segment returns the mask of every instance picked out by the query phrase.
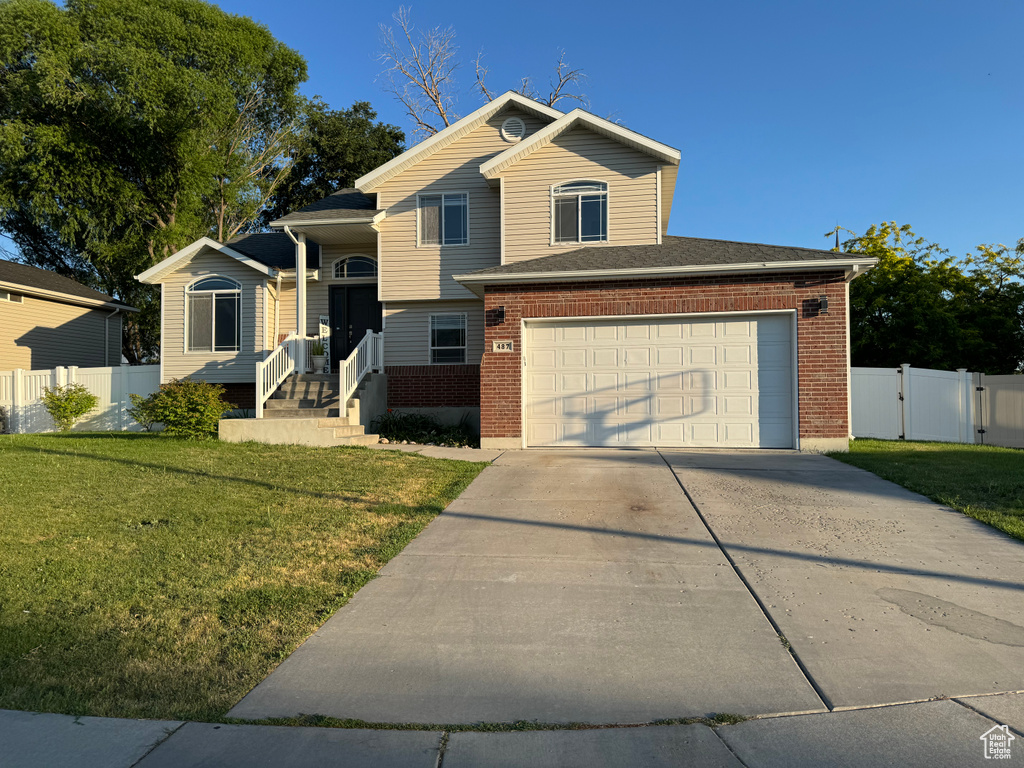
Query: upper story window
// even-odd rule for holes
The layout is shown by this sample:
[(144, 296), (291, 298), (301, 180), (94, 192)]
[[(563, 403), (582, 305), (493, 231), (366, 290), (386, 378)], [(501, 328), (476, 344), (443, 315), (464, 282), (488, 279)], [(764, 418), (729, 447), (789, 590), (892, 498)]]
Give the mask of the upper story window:
[(23, 303), (24, 298), (21, 294), (11, 293), (7, 291), (0, 290), (0, 301), (15, 303)]
[(608, 188), (606, 183), (593, 181), (576, 181), (557, 186), (552, 189), (553, 203), (553, 243), (589, 242), (608, 241)]
[(236, 352), (240, 350), (241, 302), (241, 284), (226, 277), (212, 276), (197, 280), (186, 289), (186, 315), (188, 323), (187, 350), (191, 352)]
[(366, 256), (351, 256), (349, 257), (340, 259), (334, 263), (333, 272), (334, 279), (373, 278), (377, 277), (378, 273), (377, 262), (373, 259)]
[(469, 241), (468, 214), (468, 193), (445, 193), (433, 195), (422, 195), (418, 196), (419, 220), (419, 245), (467, 245)]

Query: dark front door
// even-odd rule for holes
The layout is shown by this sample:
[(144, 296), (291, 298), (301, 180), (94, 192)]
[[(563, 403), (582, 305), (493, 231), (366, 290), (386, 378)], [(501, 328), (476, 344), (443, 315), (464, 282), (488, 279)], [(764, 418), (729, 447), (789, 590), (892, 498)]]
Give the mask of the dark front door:
[(331, 365), (333, 370), (338, 370), (339, 363), (347, 358), (365, 336), (367, 330), (380, 331), (382, 327), (382, 305), (377, 299), (377, 285), (372, 285), (358, 286), (331, 286), (329, 312), (332, 331), (331, 336)]

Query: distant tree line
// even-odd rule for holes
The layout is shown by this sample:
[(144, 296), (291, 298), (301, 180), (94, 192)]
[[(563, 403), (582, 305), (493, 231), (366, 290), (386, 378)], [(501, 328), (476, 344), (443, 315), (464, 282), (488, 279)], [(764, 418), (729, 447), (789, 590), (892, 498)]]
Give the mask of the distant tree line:
[(404, 131), (379, 122), (369, 103), (359, 102), (338, 111), (298, 93), (308, 74), (304, 57), (276, 40), (263, 25), (197, 0), (69, 0), (60, 6), (46, 0), (6, 0), (0, 3), (0, 231), (15, 241), (20, 260), (69, 276), (143, 310), (126, 318), (122, 352), (132, 364), (150, 360), (159, 348), (159, 291), (137, 282), (133, 276), (205, 234), (223, 242), (238, 233), (257, 231), (278, 215), (322, 198), (403, 151)]
[[(1013, 249), (1001, 244), (977, 246), (976, 253), (959, 258), (951, 257), (945, 249), (916, 235), (909, 226), (885, 221), (860, 235), (854, 234), (842, 244), (841, 250), (878, 257), (878, 265), (851, 283), (851, 353), (853, 366), (896, 367), (906, 362), (919, 367), (947, 370), (962, 368), (990, 374), (1020, 373), (1024, 364), (1024, 237)], [(832, 237), (839, 228), (825, 235)]]

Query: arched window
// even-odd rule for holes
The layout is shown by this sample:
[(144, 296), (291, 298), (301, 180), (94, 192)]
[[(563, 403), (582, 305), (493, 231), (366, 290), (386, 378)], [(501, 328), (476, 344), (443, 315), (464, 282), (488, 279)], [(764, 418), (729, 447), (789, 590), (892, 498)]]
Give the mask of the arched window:
[(377, 277), (377, 262), (373, 259), (366, 256), (352, 256), (340, 259), (334, 263), (333, 272), (334, 279), (371, 278)]
[(560, 243), (608, 241), (608, 188), (607, 183), (583, 180), (566, 183), (552, 188), (553, 208), (553, 243)]
[(236, 281), (220, 276), (212, 276), (198, 279), (186, 288), (186, 315), (188, 323), (187, 346), (189, 352), (236, 352), (240, 350), (241, 300), (241, 285)]

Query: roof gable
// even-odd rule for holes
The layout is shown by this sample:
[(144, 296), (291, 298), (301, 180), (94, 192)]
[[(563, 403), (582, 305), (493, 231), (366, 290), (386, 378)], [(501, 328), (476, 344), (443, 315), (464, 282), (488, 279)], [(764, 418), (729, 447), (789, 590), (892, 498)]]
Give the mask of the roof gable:
[(151, 284), (158, 284), (169, 274), (185, 266), (206, 247), (234, 259), (268, 276), (276, 275), (275, 270), (263, 263), (248, 255), (208, 237), (203, 237), (178, 251), (147, 270), (134, 277), (141, 282)]
[(16, 292), (23, 292), (38, 296), (60, 300), (65, 298), (74, 303), (93, 305), (104, 305), (137, 311), (112, 297), (88, 287), (75, 280), (45, 269), (6, 260), (0, 260), (0, 284), (15, 288)]
[(583, 127), (642, 153), (649, 155), (666, 164), (674, 166), (680, 164), (680, 151), (580, 109), (575, 109), (524, 140), (492, 158), (480, 166), (480, 171), (485, 178), (490, 179), (497, 177), (505, 170), (539, 149), (549, 144), (559, 136), (577, 127)]
[(509, 105), (514, 105), (531, 114), (556, 121), (564, 116), (562, 112), (521, 95), (515, 92), (509, 91), (481, 107), (477, 110), (362, 177), (355, 182), (356, 189), (366, 193), (401, 173), (427, 157), (444, 148), (476, 129)]

